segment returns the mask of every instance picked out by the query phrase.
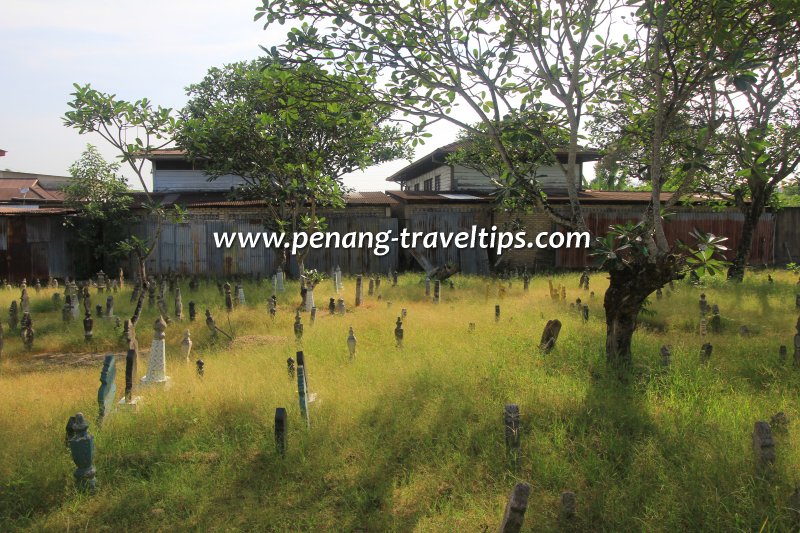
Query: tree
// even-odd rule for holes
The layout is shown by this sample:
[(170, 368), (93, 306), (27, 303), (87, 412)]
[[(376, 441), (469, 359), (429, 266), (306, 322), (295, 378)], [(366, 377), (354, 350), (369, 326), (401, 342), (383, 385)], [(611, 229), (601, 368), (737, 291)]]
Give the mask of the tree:
[[(643, 246), (627, 247), (625, 254), (607, 254), (605, 264), (610, 273), (610, 286), (604, 298), (607, 328), (606, 357), (612, 365), (624, 365), (631, 361), (631, 342), (641, 305), (649, 294), (686, 272), (686, 256), (670, 247), (663, 230), (662, 207), (670, 207), (692, 188), (699, 167), (693, 158), (681, 164), (682, 174), (670, 198), (662, 203), (661, 192), (668, 174), (664, 172), (666, 131), (707, 90), (712, 79), (748, 68), (748, 63), (759, 58), (759, 42), (767, 33), (785, 31), (787, 22), (773, 19), (771, 9), (754, 0), (729, 0), (704, 3), (691, 0), (618, 2), (593, 0), (553, 0), (431, 3), (418, 0), (375, 3), (351, 0), (265, 0), (255, 18), (267, 17), (267, 25), (299, 18), (303, 23), (289, 31), (287, 45), (273, 52), (287, 61), (318, 61), (334, 71), (355, 75), (371, 82), (387, 79), (374, 97), (419, 120), (418, 128), (443, 119), (491, 140), (506, 167), (506, 186), (529, 191), (524, 195), (558, 224), (573, 229), (585, 229), (575, 181), (578, 145), (585, 116), (628, 85), (641, 73), (647, 92), (647, 112), (625, 116), (632, 126), (647, 131), (648, 175), (653, 195), (640, 223), (622, 235), (609, 234), (614, 241), (630, 240)], [(537, 180), (524, 175), (509, 154), (502, 130), (506, 115), (531, 111), (552, 113), (570, 134), (565, 175), (571, 210), (565, 217), (550, 205)], [(636, 27), (635, 37), (616, 44), (609, 37), (612, 26), (633, 8)], [(477, 129), (450, 114), (457, 102), (465, 105), (485, 128)], [(697, 133), (694, 152), (702, 151), (717, 122), (713, 120)]]
[(751, 72), (720, 81), (719, 97), (721, 106), (726, 109), (727, 119), (717, 138), (719, 149), (715, 179), (711, 180), (710, 187), (729, 194), (744, 216), (742, 232), (728, 275), (729, 279), (741, 281), (750, 255), (754, 231), (765, 208), (771, 201), (778, 185), (794, 174), (800, 163), (800, 73), (798, 69), (800, 42), (800, 32), (796, 31), (785, 35), (775, 36), (762, 44), (772, 56), (761, 65), (755, 65)]
[(133, 170), (148, 200), (144, 206), (149, 216), (156, 220), (156, 231), (153, 239), (145, 239), (132, 235), (120, 244), (120, 251), (133, 255), (137, 261), (141, 288), (139, 299), (131, 321), (135, 325), (139, 318), (148, 283), (146, 261), (158, 244), (164, 221), (168, 218), (180, 219), (184, 213), (178, 205), (172, 213), (167, 213), (163, 206), (154, 201), (145, 181), (143, 172), (145, 160), (150, 153), (169, 144), (171, 140), (171, 133), (176, 125), (171, 109), (153, 105), (147, 98), (131, 102), (119, 99), (114, 95), (95, 90), (88, 84), (84, 85), (74, 84), (75, 92), (70, 94), (73, 98), (68, 104), (70, 110), (65, 113), (63, 121), (66, 126), (77, 129), (80, 134), (96, 133), (118, 151), (120, 159)]
[[(290, 233), (325, 229), (325, 220), (318, 215), (318, 208), (343, 206), (343, 187), (341, 176), (354, 170), (408, 155), (406, 145), (398, 127), (385, 124), (392, 111), (385, 106), (375, 106), (370, 95), (371, 88), (351, 78), (329, 76), (313, 64), (293, 68), (263, 59), (236, 63), (210, 69), (203, 81), (187, 88), (188, 103), (181, 112), (182, 122), (176, 137), (177, 144), (186, 149), (190, 159), (203, 161), (210, 180), (225, 175), (240, 176), (246, 183), (236, 192), (241, 197), (267, 200), (268, 225), (272, 230)], [(297, 252), (296, 259), (302, 275), (307, 249)], [(285, 267), (286, 249), (279, 249)]]
[(133, 198), (123, 177), (118, 174), (119, 164), (106, 162), (94, 145), (88, 144), (80, 159), (70, 166), (69, 171), (72, 178), (63, 189), (66, 206), (77, 211), (77, 216), (67, 216), (64, 224), (74, 229), (72, 236), (72, 247), (73, 255), (77, 260), (79, 271), (75, 274), (89, 276), (100, 266), (108, 271), (113, 267), (109, 259), (117, 253), (119, 243), (128, 237), (127, 229), (132, 221), (130, 210)]

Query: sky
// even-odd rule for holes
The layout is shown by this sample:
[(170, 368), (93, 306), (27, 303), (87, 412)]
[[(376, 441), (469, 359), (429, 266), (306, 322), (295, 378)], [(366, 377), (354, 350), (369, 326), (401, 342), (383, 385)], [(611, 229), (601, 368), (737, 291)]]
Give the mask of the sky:
[[(79, 158), (87, 143), (94, 144), (109, 161), (118, 155), (96, 134), (81, 135), (75, 130), (64, 126), (62, 120), (74, 83), (90, 84), (96, 89), (130, 101), (147, 97), (155, 104), (178, 109), (186, 103), (185, 87), (202, 79), (209, 67), (259, 57), (259, 44), (269, 47), (283, 43), (287, 28), (276, 27), (264, 31), (262, 23), (252, 21), (258, 0), (183, 0), (122, 2), (105, 0), (77, 0), (70, 2), (54, 0), (3, 0), (0, 17), (0, 148), (8, 152), (0, 161), (0, 169), (43, 174), (67, 175), (69, 166)], [(358, 190), (385, 190), (397, 187), (384, 179), (406, 165), (407, 161), (395, 161), (345, 176), (344, 184)], [(414, 154), (418, 157), (456, 139), (457, 127), (447, 124), (437, 124), (428, 131), (433, 135)], [(121, 170), (133, 186), (134, 173)]]

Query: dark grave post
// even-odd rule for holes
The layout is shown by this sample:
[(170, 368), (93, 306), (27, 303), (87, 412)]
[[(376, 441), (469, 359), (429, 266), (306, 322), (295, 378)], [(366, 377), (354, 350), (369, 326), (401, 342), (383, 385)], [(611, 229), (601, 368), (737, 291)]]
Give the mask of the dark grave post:
[(292, 379), (295, 377), (295, 361), (290, 356), (287, 360), (287, 367), (289, 378)]
[(430, 296), (430, 277), (427, 277), (426, 275), (425, 282), (425, 296), (428, 297)]
[(86, 342), (90, 342), (93, 337), (93, 321), (92, 317), (90, 313), (86, 313), (83, 323), (84, 331), (84, 337)]
[(362, 302), (362, 288), (363, 280), (362, 275), (359, 274), (356, 278), (356, 284), (355, 305), (356, 307), (360, 306)]
[(204, 362), (201, 358), (196, 361), (196, 369), (198, 377), (202, 378), (204, 375)]
[(398, 282), (398, 273), (395, 269), (392, 273), (392, 287), (397, 286)]
[(775, 451), (774, 442), (771, 429), (769, 425), (766, 421), (757, 421), (752, 435), (753, 447), (757, 469), (762, 473), (773, 464), (775, 460)]
[(571, 521), (575, 517), (576, 511), (576, 497), (574, 492), (570, 491), (564, 491), (561, 495), (560, 503), (561, 503), (560, 515), (562, 520)]
[(137, 379), (137, 373), (138, 357), (135, 348), (130, 343), (126, 355), (125, 384), (125, 402), (129, 404), (132, 403), (134, 387)]
[(310, 321), (312, 325), (315, 323), (316, 318), (317, 308), (316, 307), (312, 307), (311, 309), (310, 316)]
[(402, 348), (403, 344), (404, 332), (402, 326), (402, 321), (399, 316), (396, 321), (396, 326), (394, 332), (395, 337), (396, 341), (396, 348)]
[(109, 295), (106, 300), (105, 316), (109, 318), (113, 316), (114, 312), (114, 299), (112, 295)]
[(540, 343), (540, 349), (546, 353), (550, 352), (555, 346), (562, 326), (560, 320), (555, 319), (553, 320), (549, 320), (546, 325), (543, 332)]
[(103, 314), (103, 306), (99, 304), (97, 304), (95, 308), (96, 314), (96, 315), (98, 318), (102, 318)]
[(298, 385), (299, 403), (302, 416), (306, 420), (308, 428), (310, 426), (310, 420), (308, 411), (307, 396), (307, 382), (304, 364), (304, 356), (302, 351), (296, 351), (297, 365), (297, 375)]
[(504, 419), (505, 439), (507, 452), (511, 455), (513, 461), (516, 467), (520, 445), (520, 417), (519, 406), (516, 404), (506, 404), (504, 411)]
[(329, 309), (329, 314), (332, 315), (335, 313), (336, 307), (335, 299), (331, 297), (329, 300), (328, 311)]
[(706, 343), (701, 347), (700, 356), (701, 362), (708, 362), (710, 359), (713, 351), (713, 347), (711, 343)]
[(189, 305), (189, 318), (191, 322), (194, 322), (196, 318), (196, 308), (195, 303), (194, 301), (190, 301), (188, 305)]
[(514, 487), (509, 498), (499, 530), (500, 533), (518, 533), (521, 531), (525, 514), (527, 509), (530, 492), (530, 486), (526, 483), (517, 483)]
[(779, 361), (784, 364), (787, 358), (787, 349), (786, 345), (781, 345), (779, 348)]
[(284, 456), (286, 449), (286, 429), (287, 417), (285, 408), (280, 407), (275, 410), (275, 425), (274, 430), (275, 436), (276, 450), (279, 455)]
[(660, 349), (661, 360), (662, 366), (666, 367), (670, 366), (671, 360), (671, 354), (670, 349), (667, 345), (662, 345)]
[(93, 492), (96, 488), (96, 471), (93, 464), (94, 454), (94, 439), (92, 435), (88, 433), (88, 429), (89, 425), (86, 421), (82, 413), (78, 413), (70, 419), (71, 424), (68, 424), (68, 433), (70, 436), (68, 443), (70, 448), (72, 458), (77, 468), (74, 473), (74, 476), (78, 490), (86, 492)]
[(495, 306), (495, 314), (494, 312), (496, 322), (499, 322), (500, 318), (500, 306), (501, 305), (497, 304)]
[(369, 280), (368, 289), (368, 295), (373, 297), (375, 288), (374, 283), (374, 278), (370, 276)]
[(357, 343), (352, 326), (350, 326), (349, 329), (347, 341), (348, 348), (351, 360), (354, 359), (356, 351), (356, 345)]
[(440, 303), (441, 289), (441, 284), (440, 280), (436, 279), (434, 285), (434, 303), (437, 303), (436, 304)]
[(589, 319), (589, 306), (584, 304), (582, 307), (582, 318), (584, 323), (587, 323)]
[(294, 331), (297, 342), (298, 341), (302, 340), (303, 334), (303, 325), (301, 321), (300, 311), (297, 311), (296, 313), (294, 325)]
[(176, 319), (180, 321), (183, 320), (183, 310), (182, 297), (181, 292), (178, 286), (175, 291), (175, 298), (174, 302), (175, 306), (175, 315)]
[(224, 289), (224, 294), (226, 310), (230, 313), (233, 309), (233, 303), (231, 291), (231, 287), (230, 283), (226, 282), (223, 287)]

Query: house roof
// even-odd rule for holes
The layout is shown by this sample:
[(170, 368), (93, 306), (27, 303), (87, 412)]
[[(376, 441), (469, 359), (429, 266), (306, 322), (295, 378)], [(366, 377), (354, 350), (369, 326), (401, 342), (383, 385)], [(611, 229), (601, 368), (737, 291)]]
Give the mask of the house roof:
[(174, 148), (167, 148), (163, 149), (152, 150), (146, 154), (142, 152), (139, 153), (140, 156), (144, 155), (147, 160), (159, 159), (167, 159), (184, 158), (186, 155), (186, 151), (182, 149)]
[[(455, 142), (442, 146), (425, 155), (388, 177), (385, 181), (400, 182), (406, 181), (447, 163), (445, 162), (446, 156), (454, 152), (464, 145), (466, 141), (455, 141)], [(598, 151), (594, 149), (579, 147), (578, 156), (578, 162), (599, 160), (601, 157)], [(567, 152), (560, 149), (556, 151), (556, 156), (565, 160)]]
[[(387, 191), (387, 194), (405, 203), (487, 203), (493, 200), (492, 195), (484, 192), (471, 192), (467, 191), (459, 192), (405, 191), (394, 191)], [(645, 204), (649, 202), (651, 197), (651, 191), (607, 191), (586, 190), (578, 192), (578, 198), (581, 203), (586, 205), (607, 204)], [(565, 204), (569, 202), (569, 197), (565, 191), (547, 194), (547, 201), (552, 204)], [(660, 201), (665, 202), (671, 198), (672, 192), (661, 192)], [(696, 195), (689, 198), (693, 202), (698, 202), (704, 200)]]
[[(29, 201), (34, 203), (45, 202), (59, 202), (63, 201), (64, 196), (61, 191), (53, 190), (47, 190), (41, 187), (38, 179), (34, 178), (0, 178), (0, 203), (4, 202)], [(25, 189), (29, 190), (26, 192), (21, 192)]]
[(0, 215), (5, 216), (37, 216), (60, 215), (70, 214), (75, 212), (75, 210), (61, 207), (43, 207), (29, 206), (25, 207), (19, 206), (0, 206)]
[(0, 157), (5, 156), (7, 152), (8, 151), (6, 151), (2, 149), (0, 149)]

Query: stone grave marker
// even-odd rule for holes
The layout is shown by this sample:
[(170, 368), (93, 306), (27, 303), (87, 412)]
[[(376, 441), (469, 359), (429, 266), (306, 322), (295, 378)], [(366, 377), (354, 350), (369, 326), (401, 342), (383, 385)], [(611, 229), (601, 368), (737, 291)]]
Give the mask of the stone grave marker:
[(394, 334), (396, 341), (396, 348), (402, 348), (403, 344), (404, 332), (402, 326), (402, 321), (399, 316), (396, 321), (396, 326), (394, 330)]
[(589, 320), (589, 309), (588, 305), (584, 304), (581, 309), (581, 313), (583, 321), (583, 323), (587, 323)]
[(303, 334), (303, 325), (301, 321), (301, 317), (299, 311), (296, 313), (294, 325), (294, 331), (297, 342), (298, 341), (302, 340)]
[(287, 416), (285, 408), (280, 407), (275, 410), (274, 432), (275, 436), (276, 450), (279, 455), (284, 456), (286, 449), (287, 423)]
[(341, 297), (337, 301), (337, 305), (336, 310), (337, 314), (341, 315), (345, 315), (346, 311), (346, 309), (344, 301)]
[(187, 364), (190, 360), (190, 355), (193, 343), (191, 337), (190, 330), (186, 329), (184, 335), (181, 345), (181, 353)]
[(310, 322), (312, 326), (314, 324), (316, 319), (317, 309), (316, 307), (312, 307), (310, 313)]
[(559, 319), (552, 320), (549, 320), (544, 328), (540, 343), (540, 348), (543, 352), (548, 353), (555, 347), (562, 325)]
[(100, 377), (101, 386), (98, 390), (98, 403), (99, 407), (98, 424), (101, 424), (105, 416), (109, 415), (113, 409), (116, 393), (116, 360), (114, 355), (110, 354), (105, 357), (103, 366)]
[(86, 492), (94, 492), (96, 488), (96, 471), (93, 464), (95, 448), (94, 447), (94, 437), (88, 433), (89, 424), (86, 421), (83, 414), (79, 412), (68, 422), (68, 433), (70, 436), (68, 443), (73, 461), (77, 467), (74, 473), (76, 485), (79, 491)]
[(425, 280), (425, 296), (428, 297), (430, 296), (430, 277), (426, 277)]
[(54, 309), (57, 310), (61, 307), (61, 294), (57, 292), (53, 293), (51, 299)]
[(302, 351), (297, 351), (296, 354), (297, 362), (297, 366), (296, 370), (297, 372), (298, 388), (299, 402), (301, 413), (306, 422), (308, 427), (310, 427), (310, 421), (308, 407), (308, 400), (307, 381), (304, 360), (304, 355)]
[(306, 312), (311, 312), (312, 309), (315, 308), (314, 295), (313, 290), (314, 292), (314, 287), (310, 285), (306, 287), (304, 299), (304, 308)]
[(20, 306), (23, 312), (29, 311), (29, 298), (27, 292), (27, 290), (24, 286), (22, 289), (20, 301)]
[(102, 318), (103, 316), (103, 306), (99, 304), (98, 303), (95, 307), (96, 316), (99, 318)]
[(711, 310), (712, 314), (710, 322), (710, 327), (713, 332), (718, 333), (721, 331), (721, 320), (720, 311), (718, 305), (714, 304)]
[(190, 301), (188, 305), (189, 305), (189, 318), (190, 322), (194, 322), (196, 318), (196, 305), (194, 301)]
[(397, 286), (398, 282), (398, 273), (395, 269), (392, 273), (392, 286), (395, 287)]
[(203, 360), (199, 358), (196, 362), (196, 370), (198, 377), (202, 378), (204, 375), (204, 368), (205, 364)]
[(142, 378), (141, 382), (146, 385), (164, 385), (168, 384), (171, 378), (166, 375), (166, 365), (165, 332), (167, 324), (160, 316), (154, 323), (154, 334), (150, 352), (147, 374)]
[(775, 461), (775, 446), (770, 425), (765, 421), (756, 421), (752, 437), (755, 460), (757, 469), (762, 472), (769, 468)]
[(239, 306), (243, 306), (246, 304), (246, 300), (244, 290), (242, 285), (237, 283), (236, 288), (236, 304)]
[(526, 272), (523, 276), (523, 288), (524, 292), (528, 292), (529, 290), (530, 278)]
[[(65, 298), (65, 302), (62, 311), (62, 320), (65, 322), (69, 322), (73, 319), (72, 308), (72, 296), (68, 294)], [(12, 304), (16, 304), (13, 301)]]
[(35, 335), (35, 331), (32, 326), (32, 321), (29, 312), (24, 312), (22, 320), (22, 338), (24, 346), (27, 350), (31, 350), (34, 341)]
[(336, 304), (335, 300), (332, 296), (329, 300), (328, 308), (330, 316), (331, 315), (335, 314), (336, 310)]
[(108, 295), (110, 296), (107, 296), (106, 301), (105, 316), (108, 318), (113, 317), (114, 313), (114, 299), (112, 295)]
[(713, 345), (710, 343), (704, 343), (701, 348), (700, 353), (700, 358), (701, 362), (705, 363), (709, 361), (712, 355), (713, 351)]
[(9, 329), (16, 329), (19, 321), (18, 314), (18, 308), (16, 300), (12, 300), (9, 309)]
[(174, 301), (175, 311), (175, 318), (180, 321), (184, 320), (183, 319), (183, 311), (182, 296), (181, 291), (178, 286), (175, 291), (175, 297)]
[(355, 358), (356, 350), (356, 345), (357, 343), (352, 326), (350, 325), (347, 339), (347, 343), (350, 357), (351, 360)]
[(283, 271), (282, 270), (278, 270), (276, 274), (276, 291), (279, 292), (284, 292), (285, 290), (285, 276)]
[(356, 278), (356, 282), (355, 305), (356, 307), (360, 306), (362, 302), (362, 294), (363, 286), (362, 288), (363, 280), (362, 275), (359, 274)]
[(151, 308), (154, 306), (155, 302), (156, 292), (156, 288), (155, 281), (151, 279), (148, 285), (148, 307)]
[(671, 360), (671, 352), (669, 346), (663, 344), (660, 349), (661, 360), (662, 366), (666, 367), (670, 366)]
[(470, 333), (475, 331), (475, 327), (476, 327), (474, 322), (470, 322), (468, 326), (468, 330)]
[(516, 459), (519, 452), (520, 444), (520, 413), (518, 404), (506, 404), (504, 410), (504, 426), (506, 449), (512, 456), (516, 465)]
[(380, 291), (381, 279), (380, 275), (376, 275), (375, 280), (375, 291), (378, 292)]
[(36, 278), (34, 287), (36, 295), (37, 294), (39, 294), (42, 287), (39, 278)]
[(139, 295), (141, 290), (139, 285), (135, 284), (131, 294), (130, 303), (133, 304), (133, 303), (138, 301)]
[(232, 312), (233, 308), (233, 302), (231, 292), (231, 287), (230, 283), (226, 282), (223, 287), (224, 289), (225, 306), (228, 313)]
[(277, 312), (277, 299), (275, 295), (273, 294), (271, 298), (268, 301), (268, 307), (269, 313), (274, 322), (274, 320)]
[(368, 289), (368, 293), (369, 297), (374, 295), (375, 285), (374, 278), (370, 276), (369, 280)]
[[(135, 340), (128, 343), (128, 349), (126, 355), (125, 382), (125, 389), (124, 396), (118, 404), (120, 408), (135, 409), (140, 399), (134, 395), (136, 386), (138, 363), (138, 355)], [(129, 334), (129, 338), (133, 338), (133, 336)]]
[(439, 304), (441, 300), (441, 281), (437, 279), (434, 283), (434, 302), (435, 304)]
[(704, 315), (708, 314), (709, 309), (708, 304), (705, 293), (701, 293), (699, 301), (699, 305), (700, 315)]
[(656, 296), (657, 300), (661, 300), (663, 297), (662, 289), (660, 288), (659, 287), (656, 291)]
[(289, 357), (287, 360), (287, 368), (288, 374), (290, 379), (293, 379), (295, 375), (295, 362), (293, 358)]
[(574, 492), (570, 491), (564, 491), (561, 495), (560, 504), (561, 502), (560, 515), (562, 520), (570, 521), (575, 518), (576, 510), (576, 497)]
[(93, 321), (92, 317), (90, 313), (86, 313), (85, 317), (83, 321), (84, 333), (85, 342), (90, 342), (93, 337)]
[(499, 530), (500, 533), (520, 533), (524, 522), (524, 517), (527, 509), (530, 492), (530, 486), (526, 483), (517, 483), (513, 488), (502, 519)]
[(705, 316), (701, 316), (700, 321), (699, 328), (699, 332), (701, 337), (705, 337), (707, 334), (707, 321)]
[(501, 305), (497, 304), (495, 306), (495, 312), (494, 314), (495, 318), (495, 322), (499, 322), (500, 318), (500, 306)]

